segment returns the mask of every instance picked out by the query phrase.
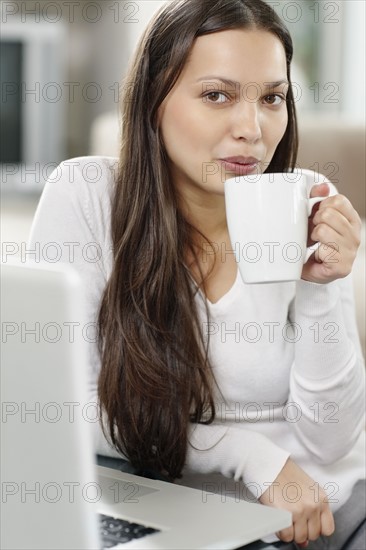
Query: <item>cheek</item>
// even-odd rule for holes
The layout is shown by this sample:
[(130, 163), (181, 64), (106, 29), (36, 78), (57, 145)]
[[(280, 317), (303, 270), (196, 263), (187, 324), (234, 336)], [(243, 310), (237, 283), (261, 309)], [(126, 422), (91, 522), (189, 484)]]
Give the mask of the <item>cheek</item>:
[(267, 132), (268, 141), (274, 150), (280, 142), (284, 135), (286, 131), (288, 122), (288, 115), (287, 110), (281, 115), (278, 119), (274, 121), (272, 120), (270, 125), (268, 125), (268, 134)]
[(176, 158), (188, 153), (191, 155), (198, 151), (208, 140), (203, 138), (207, 132), (207, 126), (196, 116), (192, 108), (185, 110), (177, 106), (171, 105), (166, 109), (160, 125), (160, 131), (168, 154), (170, 158)]

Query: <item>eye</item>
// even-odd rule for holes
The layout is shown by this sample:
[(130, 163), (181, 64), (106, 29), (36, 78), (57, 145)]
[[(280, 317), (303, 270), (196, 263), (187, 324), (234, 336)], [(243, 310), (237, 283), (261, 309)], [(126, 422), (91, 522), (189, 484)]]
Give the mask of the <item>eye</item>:
[(269, 94), (265, 96), (264, 97), (264, 101), (269, 105), (274, 106), (278, 106), (282, 104), (286, 99), (286, 97), (280, 94)]
[[(227, 99), (227, 96), (221, 92), (217, 91), (211, 91), (203, 96), (204, 98), (208, 98), (211, 96), (221, 96)], [(211, 103), (213, 103), (220, 104), (225, 102), (225, 100), (223, 101), (217, 101), (207, 100)]]

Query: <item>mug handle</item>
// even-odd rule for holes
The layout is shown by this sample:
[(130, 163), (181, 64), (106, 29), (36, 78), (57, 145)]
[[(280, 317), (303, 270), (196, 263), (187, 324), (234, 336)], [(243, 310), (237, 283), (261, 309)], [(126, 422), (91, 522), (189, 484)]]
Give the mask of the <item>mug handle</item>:
[[(311, 215), (312, 209), (314, 205), (329, 197), (315, 197), (307, 199), (307, 213), (308, 217)], [(305, 264), (313, 253), (317, 250), (320, 245), (320, 243), (318, 242), (311, 246), (315, 247), (313, 248), (309, 247), (306, 251), (303, 264), (304, 263)]]

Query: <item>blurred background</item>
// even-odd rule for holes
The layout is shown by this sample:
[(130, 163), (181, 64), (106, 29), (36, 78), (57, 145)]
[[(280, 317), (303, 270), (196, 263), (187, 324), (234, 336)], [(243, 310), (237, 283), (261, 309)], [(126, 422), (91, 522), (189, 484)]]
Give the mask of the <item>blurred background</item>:
[[(1, 174), (1, 239), (3, 260), (20, 253), (27, 240), (31, 224), (45, 181), (60, 161), (78, 156), (91, 155), (119, 156), (119, 114), (120, 84), (141, 35), (151, 17), (164, 2), (156, 0), (52, 1), (2, 1), (1, 5), (1, 48), (0, 52), (1, 82), (0, 168)], [(364, 219), (365, 211), (365, 0), (267, 0), (287, 25), (293, 37), (295, 48), (292, 79), (294, 84), (300, 131), (300, 151), (298, 165), (323, 173), (348, 197)], [(357, 301), (364, 301), (364, 247), (356, 265), (355, 290)], [(365, 331), (364, 307), (357, 312), (360, 331)]]

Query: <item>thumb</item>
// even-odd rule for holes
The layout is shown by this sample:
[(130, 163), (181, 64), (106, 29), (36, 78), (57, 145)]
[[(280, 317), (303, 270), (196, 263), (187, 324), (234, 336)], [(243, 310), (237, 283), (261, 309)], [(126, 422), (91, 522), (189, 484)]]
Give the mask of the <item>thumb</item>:
[(328, 196), (330, 192), (330, 188), (328, 184), (326, 183), (320, 183), (322, 184), (317, 184), (315, 185), (311, 188), (310, 197), (324, 197)]

